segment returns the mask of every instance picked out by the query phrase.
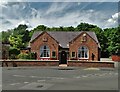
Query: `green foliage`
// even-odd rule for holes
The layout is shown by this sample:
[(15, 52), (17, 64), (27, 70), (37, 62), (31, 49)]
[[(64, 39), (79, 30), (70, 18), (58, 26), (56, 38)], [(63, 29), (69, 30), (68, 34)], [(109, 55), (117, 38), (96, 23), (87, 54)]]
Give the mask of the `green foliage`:
[(9, 43), (9, 36), (12, 34), (13, 30), (10, 30), (6, 31), (2, 31), (1, 35), (2, 37), (2, 42), (5, 43)]
[(22, 53), (18, 55), (18, 58), (21, 59), (36, 59), (35, 56), (35, 54), (33, 53), (27, 53), (29, 54), (25, 53)]
[(2, 32), (0, 32), (0, 42), (2, 42)]
[(20, 53), (20, 49), (23, 48), (25, 48), (27, 45), (30, 39), (29, 35), (29, 31), (25, 29), (29, 28), (26, 26), (28, 25), (19, 25), (18, 27), (7, 31), (2, 31), (2, 42), (5, 43), (10, 43), (10, 47), (9, 51), (10, 53), (9, 54), (11, 59), (16, 59), (18, 54)]
[(16, 35), (18, 36), (10, 35), (9, 40), (10, 43), (13, 48), (18, 49), (25, 47), (24, 44), (23, 42), (22, 44), (22, 35)]
[(113, 54), (120, 53), (119, 51), (120, 49), (120, 28), (119, 30), (120, 26), (116, 28), (109, 28), (108, 30), (108, 28), (104, 30), (105, 35), (108, 41), (107, 43), (108, 47), (107, 50), (109, 51), (110, 55)]
[(76, 28), (76, 30), (83, 31), (90, 31), (90, 29), (97, 27), (97, 26), (86, 23), (83, 23), (79, 24)]
[(76, 29), (74, 27), (70, 26), (69, 28), (68, 26), (66, 30), (69, 31), (74, 31)]
[(31, 37), (29, 35), (29, 31), (27, 29), (24, 33), (24, 34), (22, 38), (22, 42), (25, 43), (30, 41)]
[(18, 58), (21, 59), (29, 59), (29, 55), (24, 53), (22, 53), (18, 55)]
[(20, 35), (24, 34), (27, 28), (28, 28), (27, 25), (21, 25), (21, 24), (16, 28), (14, 29), (13, 34), (15, 35), (19, 35), (20, 33)]
[[(108, 57), (112, 54), (119, 53), (120, 51), (120, 24), (118, 27), (114, 28), (110, 28), (102, 29), (95, 25), (93, 25), (86, 23), (80, 23), (80, 24), (76, 26), (78, 27), (71, 27), (73, 26), (67, 27), (62, 27), (64, 26), (56, 27), (52, 27), (50, 28), (44, 25), (40, 25), (33, 29), (34, 30), (28, 31), (27, 28), (28, 28), (27, 25), (20, 25), (17, 27), (13, 29), (9, 30), (5, 32), (6, 31), (2, 31), (2, 34), (1, 33), (0, 35), (2, 35), (2, 40), (1, 38), (0, 40), (4, 43), (9, 43), (11, 44), (11, 48), (13, 49), (20, 50), (22, 48), (23, 48), (27, 47), (30, 40), (34, 32), (39, 31), (91, 31), (95, 32), (100, 43), (101, 47), (101, 56), (104, 57)], [(10, 49), (11, 52), (16, 52), (14, 51)], [(13, 57), (15, 56), (12, 53)], [(17, 55), (16, 53), (15, 57), (16, 59), (16, 55)]]
[(101, 47), (101, 57), (109, 57), (109, 54), (107, 49), (105, 48), (108, 48), (108, 44), (106, 43), (108, 43), (108, 39), (107, 38), (104, 34), (104, 32), (101, 28), (97, 27), (93, 28), (90, 30), (96, 33), (96, 34)]
[(32, 32), (39, 31), (44, 31), (48, 28), (47, 27), (43, 25), (39, 25), (31, 31), (34, 31)]
[(12, 48), (12, 46), (9, 50), (9, 55), (10, 59), (17, 59), (17, 55), (20, 54), (20, 50), (19, 50), (15, 48)]
[[(25, 34), (28, 38), (29, 33), (30, 32), (26, 31), (27, 27), (27, 25), (19, 25), (18, 27), (7, 31), (2, 31), (2, 42), (5, 43), (9, 43), (9, 39), (10, 35), (17, 36), (17, 35), (21, 35), (25, 36)], [(27, 33), (28, 33), (28, 34), (27, 35)], [(30, 40), (30, 37), (29, 38)], [(22, 40), (23, 40), (23, 39), (22, 38)], [(28, 39), (27, 40), (28, 42)]]

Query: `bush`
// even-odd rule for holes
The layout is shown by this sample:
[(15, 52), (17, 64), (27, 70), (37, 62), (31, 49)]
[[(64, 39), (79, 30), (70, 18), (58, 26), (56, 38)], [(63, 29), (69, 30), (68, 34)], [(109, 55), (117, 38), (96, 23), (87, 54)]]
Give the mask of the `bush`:
[(19, 55), (20, 51), (20, 50), (14, 48), (10, 48), (9, 51), (9, 55), (10, 59), (17, 59), (17, 55)]
[(21, 59), (36, 59), (35, 53), (31, 53), (25, 54), (27, 53), (22, 53), (18, 55), (18, 58)]
[(36, 59), (36, 53), (29, 53), (30, 59)]
[(29, 59), (29, 55), (27, 54), (22, 53), (18, 55), (18, 58), (21, 59)]

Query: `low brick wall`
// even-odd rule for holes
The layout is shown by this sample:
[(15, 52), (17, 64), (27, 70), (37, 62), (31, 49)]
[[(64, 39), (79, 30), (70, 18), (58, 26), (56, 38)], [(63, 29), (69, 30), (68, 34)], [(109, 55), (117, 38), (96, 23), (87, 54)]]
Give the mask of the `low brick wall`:
[[(26, 60), (22, 61), (24, 60), (19, 61), (21, 60), (5, 60), (7, 61), (2, 61), (2, 66), (4, 67), (8, 66), (9, 67), (18, 66), (16, 67), (23, 66), (59, 66), (59, 61), (51, 61), (53, 60), (47, 61), (43, 61), (33, 60), (29, 61), (31, 60), (27, 61), (29, 60), (25, 61)], [(98, 61), (100, 62), (94, 61), (96, 62), (86, 61), (68, 61), (68, 64), (66, 65), (70, 66), (83, 67), (109, 67), (114, 68), (114, 62), (102, 62)]]
[(25, 61), (22, 61), (24, 60), (20, 61), (14, 60), (15, 61), (10, 60), (12, 61), (8, 60), (10, 61), (5, 60), (7, 61), (2, 61), (3, 65), (3, 67), (6, 66), (10, 67), (8, 66), (12, 67), (10, 66), (59, 66), (59, 62), (57, 61), (34, 61), (36, 60), (32, 61), (34, 60), (30, 61), (31, 60), (27, 61), (29, 60)]
[(114, 68), (114, 63), (112, 62), (91, 62), (79, 61), (81, 62), (73, 61), (75, 62), (71, 61), (73, 62), (70, 61), (68, 64), (68, 66), (76, 66), (80, 67), (78, 66), (85, 67), (109, 67)]

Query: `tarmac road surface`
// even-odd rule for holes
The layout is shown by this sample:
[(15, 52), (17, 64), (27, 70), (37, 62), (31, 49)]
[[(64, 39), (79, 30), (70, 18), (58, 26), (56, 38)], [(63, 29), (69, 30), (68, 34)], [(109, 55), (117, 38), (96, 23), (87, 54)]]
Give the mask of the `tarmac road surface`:
[(64, 68), (54, 67), (14, 67), (16, 68), (10, 67), (4, 67), (2, 70), (2, 89), (5, 90), (118, 90), (118, 70), (114, 68), (89, 68), (71, 67)]

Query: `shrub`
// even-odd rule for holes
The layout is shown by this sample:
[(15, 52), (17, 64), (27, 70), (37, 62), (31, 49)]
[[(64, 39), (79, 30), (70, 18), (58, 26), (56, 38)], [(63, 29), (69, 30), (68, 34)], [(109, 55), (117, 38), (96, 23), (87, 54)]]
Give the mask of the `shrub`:
[(29, 53), (30, 59), (36, 59), (36, 53), (31, 53), (33, 52)]
[(27, 54), (22, 53), (18, 55), (18, 58), (21, 59), (29, 59), (29, 55)]
[(17, 59), (17, 56), (20, 52), (20, 50), (14, 48), (10, 48), (9, 51), (10, 60), (11, 59)]
[(18, 55), (18, 58), (21, 59), (36, 59), (35, 53), (31, 53), (25, 54), (27, 53), (22, 53)]

